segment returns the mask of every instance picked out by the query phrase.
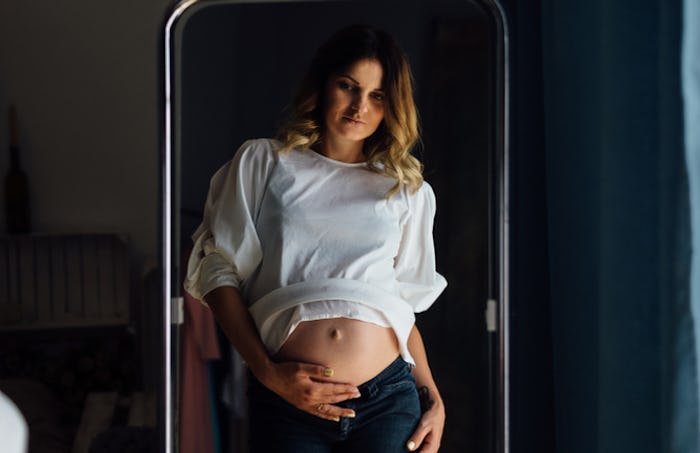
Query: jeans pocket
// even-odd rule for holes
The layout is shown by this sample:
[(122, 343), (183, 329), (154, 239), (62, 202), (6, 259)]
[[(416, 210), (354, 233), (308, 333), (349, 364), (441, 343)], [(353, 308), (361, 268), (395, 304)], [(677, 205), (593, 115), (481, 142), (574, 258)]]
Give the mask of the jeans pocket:
[(402, 393), (406, 391), (412, 390), (416, 390), (416, 385), (414, 381), (405, 380), (399, 382), (388, 384), (382, 385), (380, 390), (380, 394), (384, 394), (386, 395)]
[(385, 385), (379, 391), (377, 395), (378, 400), (383, 401), (380, 404), (384, 405), (389, 412), (404, 419), (408, 416), (414, 423), (419, 420), (422, 413), (415, 383), (413, 379), (408, 379)]
[(413, 391), (417, 392), (415, 379), (408, 369), (407, 369), (400, 373), (399, 373), (380, 385), (379, 394), (385, 397), (395, 394), (402, 394), (405, 392)]

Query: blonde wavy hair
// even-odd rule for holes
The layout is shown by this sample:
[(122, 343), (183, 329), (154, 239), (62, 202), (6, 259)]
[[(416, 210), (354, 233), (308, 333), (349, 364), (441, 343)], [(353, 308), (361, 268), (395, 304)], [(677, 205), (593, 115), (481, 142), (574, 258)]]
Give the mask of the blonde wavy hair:
[(324, 126), (325, 86), (329, 77), (340, 72), (359, 60), (375, 59), (380, 62), (383, 72), (383, 90), (385, 94), (384, 117), (376, 131), (364, 141), (363, 152), (367, 158), (368, 168), (378, 173), (392, 177), (397, 181), (387, 194), (387, 199), (399, 192), (404, 184), (413, 192), (417, 191), (423, 180), (421, 163), (410, 152), (419, 139), (418, 113), (413, 98), (413, 80), (407, 58), (389, 34), (381, 30), (363, 25), (355, 25), (339, 30), (318, 49), (292, 103), (288, 120), (278, 131), (276, 138), (283, 143), (278, 152), (287, 152), (298, 147), (311, 147), (323, 139)]

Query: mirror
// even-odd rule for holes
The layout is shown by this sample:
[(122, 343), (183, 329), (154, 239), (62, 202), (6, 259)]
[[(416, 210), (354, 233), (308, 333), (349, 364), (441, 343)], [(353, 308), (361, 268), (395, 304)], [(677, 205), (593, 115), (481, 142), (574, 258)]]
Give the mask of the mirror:
[[(440, 452), (508, 452), (507, 433), (507, 277), (507, 216), (506, 31), (501, 7), (494, 0), (382, 1), (277, 2), (187, 1), (175, 5), (165, 27), (165, 93), (164, 224), (165, 314), (173, 322), (165, 357), (171, 375), (166, 385), (165, 422), (170, 430), (165, 443), (176, 452), (188, 424), (184, 398), (194, 389), (183, 374), (188, 324), (181, 324), (183, 260), (201, 216), (211, 176), (247, 138), (272, 137), (316, 48), (336, 30), (351, 23), (367, 23), (388, 30), (407, 54), (415, 77), (415, 97), (422, 123), (422, 144), (414, 154), (425, 164), (424, 176), (436, 192), (437, 206), (434, 233), (438, 271), (448, 279), (448, 287), (429, 311), (417, 316), (433, 373), (446, 405), (447, 419)], [(240, 368), (224, 340), (217, 338), (220, 358), (206, 363), (206, 388), (195, 389), (209, 396), (214, 408), (207, 442), (217, 443), (226, 452), (245, 451), (244, 385)]]

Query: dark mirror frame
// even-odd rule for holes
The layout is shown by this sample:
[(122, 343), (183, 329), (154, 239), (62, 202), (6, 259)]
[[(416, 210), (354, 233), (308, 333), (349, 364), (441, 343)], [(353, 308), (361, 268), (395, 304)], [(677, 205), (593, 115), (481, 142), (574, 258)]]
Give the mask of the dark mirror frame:
[[(496, 432), (492, 433), (492, 453), (510, 453), (509, 432), (510, 411), (509, 406), (509, 293), (509, 135), (509, 51), (508, 28), (504, 10), (499, 0), (454, 0), (470, 1), (482, 8), (491, 21), (491, 30), (495, 52), (492, 59), (494, 106), (488, 114), (492, 115), (489, 145), (489, 271), (489, 311), (485, 314), (491, 338), (489, 345), (493, 369), (489, 371), (492, 377), (495, 406), (490, 413)], [(162, 275), (163, 359), (161, 364), (163, 381), (158, 410), (161, 437), (159, 450), (168, 453), (174, 451), (174, 398), (177, 393), (173, 387), (172, 367), (173, 363), (172, 326), (179, 316), (177, 311), (181, 303), (181, 289), (179, 283), (180, 265), (179, 216), (180, 151), (176, 131), (179, 126), (174, 115), (178, 108), (180, 98), (177, 84), (180, 61), (173, 51), (181, 37), (182, 24), (199, 9), (211, 5), (257, 3), (274, 3), (268, 0), (183, 0), (174, 4), (168, 11), (162, 26), (161, 82), (162, 124), (161, 168), (161, 213), (160, 238)], [(293, 2), (297, 0), (277, 0), (275, 3)]]

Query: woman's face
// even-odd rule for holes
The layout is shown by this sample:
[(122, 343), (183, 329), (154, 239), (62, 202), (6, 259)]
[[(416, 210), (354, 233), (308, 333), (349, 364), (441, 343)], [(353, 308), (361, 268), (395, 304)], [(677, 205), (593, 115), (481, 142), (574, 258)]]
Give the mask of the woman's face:
[(325, 133), (329, 141), (340, 142), (361, 142), (375, 132), (384, 117), (384, 92), (382, 88), (383, 71), (380, 62), (375, 59), (362, 59), (352, 64), (343, 71), (332, 75), (328, 78), (325, 89)]

